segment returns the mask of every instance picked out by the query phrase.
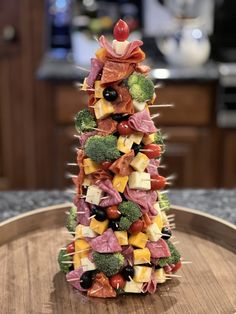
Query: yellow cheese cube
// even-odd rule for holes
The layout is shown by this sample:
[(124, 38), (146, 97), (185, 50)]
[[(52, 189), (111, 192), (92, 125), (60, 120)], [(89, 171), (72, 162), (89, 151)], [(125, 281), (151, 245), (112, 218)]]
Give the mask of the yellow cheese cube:
[(156, 223), (153, 223), (147, 227), (146, 230), (146, 234), (147, 234), (150, 241), (158, 241), (162, 236), (161, 231), (157, 225)]
[(103, 91), (105, 88), (101, 86), (101, 82), (102, 81), (99, 80), (95, 81), (95, 88), (94, 86), (95, 90), (95, 98), (103, 98)]
[(123, 136), (119, 136), (117, 143), (117, 149), (122, 152), (125, 153), (129, 153), (131, 150), (132, 144), (133, 146), (133, 142), (129, 137)]
[(142, 142), (146, 145), (153, 143), (155, 139), (155, 133), (151, 133), (153, 134), (145, 134), (142, 139)]
[(135, 246), (139, 248), (143, 248), (145, 247), (148, 240), (148, 236), (144, 233), (142, 232), (137, 233), (139, 234), (131, 235), (129, 238), (129, 244)]
[(165, 272), (163, 268), (158, 268), (160, 269), (155, 270), (154, 275), (154, 277), (158, 284), (159, 283), (164, 283), (166, 280), (166, 276)]
[(80, 257), (79, 254), (74, 254), (73, 257), (73, 263), (74, 269), (78, 269), (81, 265)]
[(118, 241), (121, 246), (124, 245), (128, 245), (128, 236), (127, 231), (115, 231), (114, 233), (117, 238)]
[(149, 163), (149, 158), (144, 154), (139, 152), (134, 158), (130, 164), (136, 171), (143, 172), (145, 170)]
[(103, 192), (99, 187), (95, 185), (92, 185), (88, 187), (85, 201), (92, 204), (97, 205), (99, 205)]
[(160, 211), (158, 214), (159, 215), (156, 215), (153, 221), (153, 223), (156, 223), (159, 229), (162, 230), (163, 226), (163, 224), (162, 215)]
[(136, 111), (141, 112), (139, 111), (143, 111), (146, 105), (146, 102), (139, 102), (135, 100), (133, 100), (133, 105)]
[(132, 133), (129, 137), (129, 139), (133, 141), (135, 143), (139, 145), (141, 142), (144, 134), (140, 132), (136, 132)]
[(85, 271), (95, 270), (96, 268), (95, 264), (94, 263), (90, 261), (88, 257), (83, 257), (83, 259), (82, 257), (80, 261), (81, 263), (81, 267), (82, 265)]
[(139, 282), (149, 282), (151, 278), (152, 269), (151, 267), (141, 266), (134, 266), (134, 281)]
[(89, 158), (85, 158), (83, 161), (83, 165), (85, 174), (87, 175), (92, 173), (100, 169), (100, 168), (99, 164), (98, 164)]
[(168, 225), (169, 221), (168, 223), (168, 219), (166, 215), (165, 211), (161, 211), (160, 213), (162, 218), (163, 226), (164, 226)]
[(75, 252), (77, 252), (77, 254), (78, 254), (80, 258), (88, 256), (90, 250), (90, 246), (88, 242), (86, 240), (82, 239), (78, 239), (74, 241), (75, 248)]
[(152, 189), (151, 188), (150, 174), (145, 172), (139, 172), (135, 171), (131, 173), (129, 177), (129, 182), (128, 182), (130, 190), (131, 189), (148, 190)]
[(124, 286), (124, 291), (127, 293), (142, 293), (142, 287), (143, 283), (142, 282), (140, 283), (136, 282), (133, 280), (131, 281), (126, 281), (125, 288)]
[(88, 237), (88, 238), (92, 238), (96, 236), (97, 235), (89, 226), (85, 226), (85, 225), (80, 224), (76, 226), (75, 233), (75, 238), (78, 239), (82, 239)]
[(136, 249), (133, 251), (134, 259), (134, 265), (136, 265), (150, 263), (151, 255), (151, 254), (148, 248), (143, 248), (145, 249)]
[(101, 222), (97, 220), (94, 218), (92, 218), (90, 224), (90, 228), (97, 233), (100, 234), (104, 233), (104, 231), (108, 228), (109, 220), (107, 219)]
[(87, 83), (87, 78), (85, 78), (82, 85), (81, 90), (86, 91), (89, 87)]
[(107, 101), (104, 99), (100, 99), (95, 103), (94, 108), (94, 112), (97, 119), (103, 119), (107, 117), (112, 113), (114, 112), (114, 109), (112, 103)]
[(129, 178), (130, 177), (126, 176), (115, 175), (112, 182), (114, 189), (118, 191), (119, 192), (123, 193), (127, 184)]

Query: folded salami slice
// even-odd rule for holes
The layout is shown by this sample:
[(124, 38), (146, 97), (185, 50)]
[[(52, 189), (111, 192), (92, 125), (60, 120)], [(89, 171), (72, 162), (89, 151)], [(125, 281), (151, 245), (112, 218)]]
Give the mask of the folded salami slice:
[(128, 121), (130, 127), (135, 130), (138, 131), (145, 133), (149, 133), (148, 134), (156, 132), (157, 130), (155, 126), (153, 121), (152, 121), (150, 116), (147, 110), (145, 108), (143, 111), (139, 112), (136, 113), (131, 116)]
[[(66, 274), (66, 278), (74, 288), (79, 289), (77, 290), (82, 291), (84, 292), (88, 290), (82, 288), (80, 284), (80, 278), (85, 271), (86, 270), (82, 267), (79, 267), (79, 268), (72, 271)], [(77, 279), (79, 280), (76, 280)]]
[(161, 162), (157, 159), (151, 159), (150, 158), (149, 163), (147, 167), (147, 171), (150, 175), (154, 175), (158, 174), (158, 167), (160, 163)]
[(122, 199), (119, 193), (114, 189), (112, 184), (110, 180), (106, 179), (108, 180), (101, 181), (97, 183), (98, 187), (104, 191), (107, 194), (108, 198), (102, 200), (99, 204), (99, 206), (104, 207), (106, 207), (119, 204), (122, 200)]
[(90, 222), (89, 218), (90, 216), (90, 209), (88, 205), (85, 201), (85, 200), (81, 198), (77, 198), (74, 202), (77, 208), (78, 213), (77, 214), (77, 222), (80, 224), (87, 226), (89, 226)]
[(132, 149), (131, 152), (125, 154), (118, 159), (114, 162), (112, 164), (109, 168), (112, 172), (118, 175), (125, 176), (130, 175), (132, 171), (132, 169), (130, 166), (130, 164), (132, 160), (134, 157), (134, 152)]
[(171, 254), (168, 246), (165, 240), (161, 239), (160, 239), (156, 242), (148, 242), (146, 246), (149, 250), (152, 258), (162, 258), (171, 256)]
[(157, 286), (157, 280), (155, 279), (154, 272), (152, 272), (151, 280), (148, 282), (143, 284), (142, 290), (144, 293), (149, 292), (150, 294), (154, 294), (156, 292)]
[(131, 64), (127, 63), (119, 63), (111, 61), (106, 61), (104, 67), (103, 66), (103, 71), (101, 79), (101, 84), (105, 85), (120, 81), (125, 79), (133, 72), (134, 68)]
[(90, 241), (90, 244), (93, 250), (100, 253), (110, 253), (121, 252), (122, 249), (113, 231), (109, 228), (101, 235), (94, 238)]
[(102, 62), (96, 58), (91, 58), (91, 69), (89, 74), (87, 78), (87, 83), (89, 87), (93, 87), (94, 85), (94, 83), (98, 75), (101, 71), (103, 67), (103, 62)]

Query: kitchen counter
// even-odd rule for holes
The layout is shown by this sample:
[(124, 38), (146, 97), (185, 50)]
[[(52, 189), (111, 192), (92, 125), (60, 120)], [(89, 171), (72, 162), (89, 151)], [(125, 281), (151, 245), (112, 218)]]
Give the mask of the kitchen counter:
[[(186, 190), (171, 190), (169, 194), (170, 198), (172, 204), (188, 207), (200, 210), (222, 218), (232, 223), (236, 224), (236, 189), (228, 190), (222, 189), (218, 190), (184, 189)], [(20, 214), (27, 211), (42, 207), (59, 204), (66, 202), (70, 202), (72, 198), (71, 194), (66, 191), (53, 190), (49, 191), (44, 191), (41, 190), (37, 191), (18, 191), (0, 192), (0, 221)]]
[[(219, 77), (218, 64), (213, 61), (209, 61), (205, 64), (201, 66), (197, 67), (190, 68), (184, 67), (174, 67), (162, 62), (158, 63), (147, 59), (146, 64), (150, 65), (152, 70), (149, 77), (155, 81), (163, 81), (167, 80), (172, 81), (211, 81), (218, 80)], [(41, 80), (64, 81), (78, 81), (82, 82), (85, 76), (89, 73), (80, 69), (73, 63), (71, 56), (67, 58), (56, 58), (46, 53), (41, 63), (37, 72), (37, 78)], [(85, 66), (85, 68), (89, 69), (90, 65)]]

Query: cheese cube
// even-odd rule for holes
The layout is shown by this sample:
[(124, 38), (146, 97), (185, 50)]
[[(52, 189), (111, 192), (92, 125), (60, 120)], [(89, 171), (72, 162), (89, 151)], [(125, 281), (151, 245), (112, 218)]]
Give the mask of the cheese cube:
[(83, 161), (83, 165), (85, 174), (87, 175), (92, 173), (100, 169), (100, 168), (99, 164), (98, 164), (89, 158), (85, 158)]
[(80, 224), (78, 225), (77, 226), (75, 230), (75, 237), (78, 239), (82, 239), (88, 237), (88, 238), (92, 238), (96, 236), (97, 235), (89, 226), (85, 226), (85, 225)]
[(83, 181), (82, 186), (87, 187), (91, 185), (91, 179), (85, 176)]
[(98, 187), (96, 185), (92, 185), (88, 187), (85, 201), (92, 204), (96, 205), (100, 205), (98, 204), (100, 203), (103, 191)]
[(128, 45), (129, 45), (129, 41), (125, 40), (126, 41), (119, 41), (115, 39), (114, 39), (112, 43), (112, 46), (113, 50), (117, 53), (115, 54), (122, 55), (124, 54), (126, 50)]
[(164, 283), (166, 280), (166, 276), (165, 272), (163, 268), (158, 268), (160, 269), (155, 270), (154, 275), (154, 277), (158, 284), (159, 283)]
[(160, 207), (159, 202), (157, 202), (153, 205), (155, 209), (159, 212), (161, 212), (161, 211)]
[(74, 241), (75, 248), (75, 252), (79, 252), (77, 253), (80, 258), (88, 256), (90, 250), (90, 246), (88, 242), (86, 240), (82, 239), (78, 239)]
[(124, 245), (128, 245), (128, 236), (127, 231), (114, 231), (115, 236), (116, 236), (118, 241), (121, 246)]
[(87, 83), (87, 78), (85, 78), (81, 87), (82, 92), (83, 91), (86, 91), (89, 87)]
[(133, 251), (134, 259), (134, 265), (136, 265), (150, 263), (151, 255), (151, 254), (148, 248), (143, 248), (145, 249), (136, 249)]
[(117, 143), (117, 149), (122, 152), (125, 153), (129, 153), (131, 150), (131, 148), (133, 144), (132, 138), (131, 140), (129, 137), (125, 136), (119, 136)]
[(149, 158), (144, 154), (139, 152), (134, 158), (130, 164), (136, 171), (143, 172), (145, 170), (149, 163)]
[(151, 278), (152, 269), (151, 267), (141, 266), (134, 266), (134, 281), (139, 282), (149, 282)]
[(162, 215), (160, 211), (158, 214), (159, 215), (156, 215), (153, 221), (153, 223), (156, 223), (160, 231), (161, 229), (162, 231), (163, 225)]
[(130, 236), (128, 241), (130, 245), (137, 246), (135, 247), (141, 248), (145, 248), (146, 244), (148, 240), (148, 236), (144, 233), (142, 232), (137, 233), (139, 234), (132, 235)]
[(147, 227), (146, 230), (146, 234), (147, 234), (150, 241), (155, 241), (155, 242), (159, 240), (162, 236), (161, 231), (157, 225), (156, 223), (153, 223)]
[(142, 139), (142, 142), (146, 145), (153, 143), (155, 139), (155, 133), (151, 133), (153, 134), (145, 134)]
[(125, 287), (124, 288), (124, 292), (129, 293), (142, 293), (142, 287), (143, 283), (139, 283), (134, 281), (134, 280), (130, 281), (126, 281)]
[(103, 119), (107, 117), (112, 113), (114, 112), (114, 109), (112, 103), (107, 101), (104, 99), (100, 99), (95, 103), (94, 108), (94, 112), (97, 119)]
[(82, 257), (80, 261), (81, 263), (81, 267), (82, 265), (84, 269), (85, 267), (85, 271), (95, 270), (96, 268), (95, 264), (90, 261), (88, 257), (83, 257), (83, 259)]
[(141, 112), (139, 111), (143, 111), (146, 105), (146, 102), (139, 102), (135, 100), (133, 100), (133, 105), (136, 111)]
[(107, 219), (101, 222), (97, 220), (94, 218), (92, 218), (90, 224), (90, 228), (97, 233), (100, 234), (104, 233), (104, 231), (108, 228), (109, 220)]
[(95, 83), (94, 87), (95, 91), (95, 93), (94, 97), (97, 98), (103, 98), (103, 91), (105, 88), (101, 86), (101, 82), (100, 80), (96, 80)]
[(129, 188), (132, 189), (146, 190), (150, 190), (151, 188), (150, 174), (145, 172), (140, 172), (134, 171), (136, 172), (132, 172), (129, 177)]
[(80, 257), (79, 254), (74, 254), (73, 257), (73, 265), (74, 269), (78, 269), (81, 265)]
[(123, 193), (127, 184), (129, 178), (130, 177), (126, 176), (115, 175), (112, 182), (114, 189), (118, 191), (119, 192)]
[(140, 132), (136, 132), (132, 133), (129, 137), (129, 139), (133, 141), (135, 143), (139, 145), (141, 142), (144, 134)]

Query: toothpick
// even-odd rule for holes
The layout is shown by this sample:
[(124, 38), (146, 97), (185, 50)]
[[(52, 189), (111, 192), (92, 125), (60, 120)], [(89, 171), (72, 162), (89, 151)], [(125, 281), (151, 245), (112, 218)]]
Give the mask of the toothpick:
[(66, 173), (65, 176), (67, 178), (77, 178), (78, 176), (70, 173)]
[(67, 163), (67, 166), (78, 166), (78, 164), (76, 163)]
[[(80, 136), (76, 134), (72, 135), (76, 138), (80, 138)], [(78, 147), (77, 150), (79, 150)]]
[(162, 88), (163, 86), (163, 84), (161, 83), (159, 83), (154, 86), (155, 89)]
[(89, 293), (92, 294), (93, 294), (103, 289), (103, 287), (101, 287), (97, 289), (92, 291), (92, 292)]
[(92, 248), (88, 248), (86, 249), (80, 250), (70, 253), (63, 255), (64, 256), (70, 256), (83, 252), (90, 251), (91, 249)]
[(95, 215), (93, 215), (88, 218), (90, 220), (94, 218), (95, 217), (97, 216)]
[(192, 261), (181, 261), (181, 264), (192, 264)]
[(84, 214), (86, 212), (84, 211), (77, 211), (77, 214)]
[(108, 133), (110, 132), (108, 131), (97, 128), (95, 128), (91, 127), (91, 129), (101, 132)]
[(61, 263), (66, 264), (74, 264), (74, 262), (72, 261), (61, 261)]
[(77, 68), (86, 72), (90, 72), (90, 70), (85, 68), (78, 65), (76, 65), (76, 69)]
[(119, 287), (119, 283), (117, 283), (116, 288), (118, 291)]
[(172, 218), (173, 217), (174, 219), (175, 215), (176, 214), (170, 214), (166, 215), (167, 217), (168, 218)]
[(151, 115), (151, 118), (152, 120), (161, 115), (158, 113)]
[(174, 107), (174, 104), (157, 104), (155, 105), (149, 105), (149, 108), (157, 108), (155, 107), (159, 108), (172, 107)]
[(167, 277), (180, 278), (182, 278), (182, 276), (174, 274), (166, 274)]
[(171, 191), (167, 190), (164, 190), (158, 193), (162, 194), (169, 193)]
[(79, 279), (81, 278), (70, 278), (72, 279), (67, 279), (67, 282), (70, 282), (79, 281), (80, 283), (84, 281)]

